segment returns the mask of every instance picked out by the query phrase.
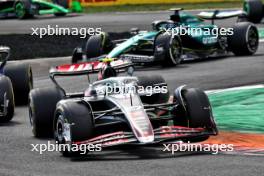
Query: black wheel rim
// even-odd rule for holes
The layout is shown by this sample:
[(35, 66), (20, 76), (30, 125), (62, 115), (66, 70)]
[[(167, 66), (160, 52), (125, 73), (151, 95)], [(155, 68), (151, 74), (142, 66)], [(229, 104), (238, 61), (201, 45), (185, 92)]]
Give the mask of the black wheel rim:
[(170, 49), (170, 52), (171, 58), (175, 64), (178, 64), (180, 60), (181, 56), (181, 46), (180, 41), (176, 38), (172, 38)]
[(24, 17), (26, 12), (25, 9), (24, 4), (20, 2), (18, 2), (15, 7), (15, 12), (17, 17), (19, 18), (23, 18)]
[(258, 32), (255, 28), (251, 27), (250, 27), (248, 31), (247, 40), (247, 46), (248, 48), (252, 53), (256, 51), (258, 47), (259, 41)]
[(56, 139), (57, 139), (59, 143), (63, 143), (64, 139), (64, 126), (63, 115), (59, 115), (56, 125)]

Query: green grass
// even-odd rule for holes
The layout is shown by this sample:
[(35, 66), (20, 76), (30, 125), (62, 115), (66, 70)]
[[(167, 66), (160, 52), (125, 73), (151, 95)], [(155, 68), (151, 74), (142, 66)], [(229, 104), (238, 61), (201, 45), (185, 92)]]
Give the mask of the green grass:
[(217, 93), (209, 94), (209, 98), (212, 106), (214, 116), (215, 116), (218, 127), (221, 130), (230, 131), (234, 131), (256, 133), (264, 133), (264, 108), (263, 110), (264, 102), (264, 88), (256, 88), (252, 89), (226, 91)]
[(227, 8), (242, 8), (242, 1), (231, 1), (227, 2), (221, 2), (201, 3), (197, 3), (189, 4), (191, 3), (177, 4), (158, 4), (138, 5), (125, 5), (113, 6), (109, 6), (85, 7), (84, 9), (84, 13), (94, 13), (113, 12), (122, 12), (141, 11), (154, 11), (167, 10), (174, 7), (181, 7), (185, 9), (208, 9)]

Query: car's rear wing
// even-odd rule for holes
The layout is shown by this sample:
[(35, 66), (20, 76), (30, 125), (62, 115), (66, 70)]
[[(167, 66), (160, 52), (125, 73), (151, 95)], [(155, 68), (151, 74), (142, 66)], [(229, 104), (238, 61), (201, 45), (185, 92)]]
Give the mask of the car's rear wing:
[[(49, 74), (50, 72), (50, 77), (61, 76), (69, 76), (84, 75), (88, 74), (97, 73), (104, 67), (106, 66), (107, 62), (93, 61), (95, 62), (87, 62), (83, 63), (71, 64), (62, 65), (54, 67), (51, 68)], [(133, 64), (131, 61), (127, 60), (114, 60), (116, 61), (111, 61), (110, 64), (112, 67), (118, 71), (125, 69), (131, 66), (133, 66)]]
[(218, 20), (230, 18), (235, 17), (243, 17), (247, 16), (246, 12), (245, 12), (241, 10), (224, 11), (214, 10), (216, 11), (203, 12), (199, 12), (201, 13), (197, 14), (198, 17), (205, 20), (211, 20), (212, 22), (212, 24), (214, 24), (214, 20)]
[(118, 72), (122, 72), (126, 71), (129, 67), (133, 67), (134, 64), (131, 61), (127, 60), (113, 60), (115, 61), (109, 60), (103, 62), (97, 61), (92, 62), (88, 62), (75, 64), (69, 64), (52, 67), (49, 72), (51, 80), (60, 88), (63, 90), (59, 85), (55, 79), (56, 76), (73, 76), (88, 75), (89, 77), (89, 74), (97, 73), (108, 64), (109, 64)]
[(215, 10), (215, 11), (204, 12), (200, 12), (197, 16), (203, 19), (209, 20), (222, 19), (230, 18), (243, 15), (247, 15), (246, 14), (244, 11), (240, 10), (224, 11)]

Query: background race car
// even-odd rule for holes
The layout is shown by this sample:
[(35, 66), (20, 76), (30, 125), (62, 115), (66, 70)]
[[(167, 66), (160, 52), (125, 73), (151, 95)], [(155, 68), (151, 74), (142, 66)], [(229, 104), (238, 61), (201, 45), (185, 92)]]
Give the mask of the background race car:
[(28, 95), (29, 91), (33, 88), (33, 81), (31, 68), (29, 65), (21, 63), (7, 63), (9, 56), (10, 49), (7, 47), (1, 47), (0, 45), (0, 122), (7, 122), (11, 120), (13, 118), (15, 103), (24, 105), (28, 103)]
[[(112, 58), (129, 59), (135, 63), (158, 63), (164, 66), (171, 66), (179, 64), (183, 59), (198, 59), (219, 56), (225, 56), (231, 52), (237, 55), (252, 55), (258, 50), (259, 41), (258, 30), (254, 24), (247, 22), (238, 22), (233, 25), (232, 30), (232, 34), (224, 34), (219, 30), (230, 30), (223, 27), (216, 26), (213, 21), (217, 20), (234, 17), (244, 14), (244, 11), (237, 11), (223, 12), (219, 11), (207, 12), (202, 12), (196, 16), (184, 11), (180, 8), (178, 9), (172, 9), (175, 13), (170, 16), (170, 20), (155, 21), (152, 23), (153, 27), (153, 31), (140, 31), (136, 29), (131, 30), (132, 37), (129, 39), (123, 39), (111, 41), (108, 35), (104, 33), (100, 35), (91, 36), (87, 41), (84, 51), (80, 48), (75, 48), (72, 58), (72, 63), (89, 61), (99, 59), (103, 57)], [(183, 35), (175, 32), (181, 30), (189, 31), (189, 29), (201, 30), (199, 33), (195, 32), (189, 32)], [(212, 24), (205, 23), (204, 20), (211, 20)], [(213, 33), (214, 29), (218, 32)]]
[(20, 19), (31, 18), (35, 15), (53, 14), (56, 16), (63, 16), (71, 12), (81, 12), (82, 10), (80, 3), (77, 1), (73, 1), (70, 5), (68, 0), (0, 0), (0, 17), (5, 17), (14, 16)]

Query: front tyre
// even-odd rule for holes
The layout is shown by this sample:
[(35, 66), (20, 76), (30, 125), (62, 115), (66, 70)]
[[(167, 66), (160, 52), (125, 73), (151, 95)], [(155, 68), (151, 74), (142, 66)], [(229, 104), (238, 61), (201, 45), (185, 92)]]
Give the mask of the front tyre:
[(30, 7), (31, 5), (30, 0), (19, 0), (17, 1), (16, 1), (14, 6), (15, 12), (15, 14), (18, 19), (22, 19), (33, 18), (33, 14), (30, 14)]
[(3, 113), (3, 116), (0, 115), (0, 123), (3, 123), (8, 122), (13, 118), (14, 112), (14, 108), (15, 106), (14, 101), (14, 97), (12, 84), (9, 78), (5, 76), (0, 76), (0, 112)]
[(4, 74), (8, 77), (9, 77), (13, 85), (14, 92), (16, 104), (23, 105), (29, 104), (28, 103), (28, 95), (30, 91), (33, 87), (33, 80), (32, 71), (31, 67), (27, 64), (24, 64), (16, 63), (14, 64), (9, 64), (5, 66), (4, 70)]
[(189, 119), (189, 127), (196, 128), (203, 127), (201, 128), (211, 129), (216, 127), (214, 122), (212, 114), (212, 109), (209, 100), (207, 96), (202, 90), (193, 88), (191, 88), (183, 91), (183, 99), (184, 99), (187, 110), (187, 112)]
[(36, 89), (35, 89), (30, 92), (29, 97), (29, 118), (32, 129), (32, 132), (34, 136), (38, 138), (45, 137), (53, 137), (53, 126), (54, 114), (56, 107), (57, 103), (64, 98), (65, 94), (59, 89), (55, 87), (50, 88)]
[(165, 33), (161, 33), (163, 34), (160, 34), (156, 37), (154, 45), (154, 57), (157, 61), (161, 60), (162, 66), (168, 67), (177, 65), (178, 64), (181, 62), (182, 58), (181, 59), (182, 53), (182, 45), (180, 37), (178, 36), (169, 35)]
[[(63, 103), (59, 103), (55, 113), (54, 126), (54, 133), (55, 139), (58, 144), (63, 144), (81, 141), (87, 140), (91, 138), (93, 134), (94, 128), (93, 116), (90, 107), (83, 104), (79, 102), (69, 101)], [(69, 157), (79, 155), (87, 152), (89, 151), (84, 151), (76, 150), (68, 148), (67, 150), (61, 151), (62, 154)]]
[(102, 33), (99, 35), (94, 35), (89, 38), (86, 43), (85, 50), (86, 56), (88, 60), (92, 58), (95, 58), (107, 53), (108, 52), (112, 50), (114, 45), (112, 41), (110, 39), (108, 34), (106, 33)]
[[(186, 119), (186, 126), (192, 128), (204, 128), (208, 130), (217, 130), (215, 122), (213, 118), (211, 105), (207, 96), (202, 90), (198, 89), (191, 88), (189, 89), (183, 89), (182, 92), (182, 98), (184, 102)], [(200, 137), (195, 137), (188, 139), (186, 139), (186, 141), (197, 142), (203, 141), (209, 138), (209, 136), (198, 136)], [(182, 122), (182, 119), (178, 119), (174, 119), (174, 125), (179, 120)], [(176, 99), (176, 96), (174, 96), (174, 99)], [(179, 100), (173, 100), (176, 101), (181, 101)]]
[(240, 56), (253, 55), (257, 51), (259, 44), (259, 36), (257, 28), (255, 25), (249, 22), (239, 22), (241, 23), (236, 23), (233, 27), (233, 35), (228, 36), (228, 44), (229, 50), (231, 50), (235, 55)]

